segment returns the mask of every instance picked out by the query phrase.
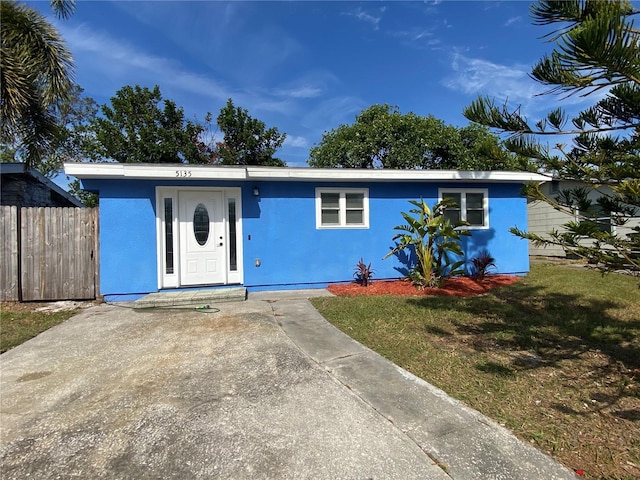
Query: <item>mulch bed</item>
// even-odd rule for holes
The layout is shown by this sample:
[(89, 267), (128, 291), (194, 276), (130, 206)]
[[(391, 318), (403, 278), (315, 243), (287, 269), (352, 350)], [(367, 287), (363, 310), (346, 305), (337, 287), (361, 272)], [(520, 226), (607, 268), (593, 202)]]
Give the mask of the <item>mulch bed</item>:
[(354, 282), (346, 284), (331, 284), (327, 288), (332, 294), (340, 296), (365, 296), (384, 295), (407, 296), (428, 296), (432, 295), (445, 296), (456, 296), (463, 297), (483, 294), (497, 287), (510, 285), (518, 281), (520, 277), (504, 275), (489, 275), (481, 279), (470, 277), (456, 277), (445, 280), (444, 285), (440, 288), (433, 288), (429, 287), (420, 289), (415, 287), (410, 281), (405, 279), (397, 280), (386, 280), (374, 281), (366, 287)]

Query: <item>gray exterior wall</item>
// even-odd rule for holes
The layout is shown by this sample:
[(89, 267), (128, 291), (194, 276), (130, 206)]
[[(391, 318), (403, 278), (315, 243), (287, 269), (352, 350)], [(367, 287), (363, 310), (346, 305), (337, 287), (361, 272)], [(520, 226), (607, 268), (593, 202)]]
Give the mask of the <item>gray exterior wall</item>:
[(24, 164), (13, 163), (0, 164), (0, 205), (6, 205), (20, 207), (83, 207), (82, 202), (36, 171), (26, 169)]
[[(546, 203), (539, 201), (529, 201), (528, 206), (528, 226), (529, 232), (542, 236), (546, 238), (548, 233), (554, 229), (563, 230), (562, 225), (573, 219), (572, 216), (556, 210)], [(529, 255), (564, 257), (565, 255), (564, 249), (556, 246), (538, 247), (529, 242)]]
[[(555, 230), (564, 231), (563, 225), (570, 221), (575, 220), (574, 216), (563, 212), (557, 211), (548, 204), (540, 201), (528, 201), (528, 231), (544, 237), (548, 237), (547, 233)], [(541, 186), (542, 192), (547, 196), (553, 197), (562, 190), (573, 189), (584, 185), (583, 183), (572, 181), (558, 181), (556, 182), (547, 182)], [(554, 246), (540, 247), (536, 247), (529, 242), (529, 255), (565, 257), (565, 253), (562, 248)], [(629, 220), (625, 226), (616, 226), (614, 232), (621, 236), (625, 236), (629, 233), (633, 227), (640, 225), (640, 212), (636, 212), (637, 216)], [(601, 195), (594, 189), (588, 197), (594, 201)], [(601, 190), (611, 192), (607, 187), (602, 187)]]
[(21, 207), (35, 207), (39, 206), (46, 207), (53, 207), (62, 206), (66, 207), (75, 206), (66, 199), (54, 192), (46, 186), (25, 175), (18, 177), (14, 175), (3, 175), (1, 178), (1, 193), (0, 204)]

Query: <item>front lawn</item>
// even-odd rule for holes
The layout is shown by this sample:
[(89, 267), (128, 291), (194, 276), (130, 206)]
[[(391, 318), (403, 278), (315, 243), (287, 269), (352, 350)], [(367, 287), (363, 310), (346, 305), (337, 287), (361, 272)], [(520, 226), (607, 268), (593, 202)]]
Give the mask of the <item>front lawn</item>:
[(27, 303), (8, 302), (0, 304), (0, 354), (22, 343), (73, 316), (79, 310), (75, 309), (54, 312), (37, 310), (44, 304), (36, 303)]
[(514, 431), (518, 436), (539, 446), (570, 468), (584, 470), (586, 478), (628, 479), (640, 477), (640, 279), (613, 274), (602, 277), (598, 272), (567, 266), (536, 264), (528, 276), (517, 283), (477, 297), (326, 297), (313, 299), (313, 304), (330, 322), (355, 339)]

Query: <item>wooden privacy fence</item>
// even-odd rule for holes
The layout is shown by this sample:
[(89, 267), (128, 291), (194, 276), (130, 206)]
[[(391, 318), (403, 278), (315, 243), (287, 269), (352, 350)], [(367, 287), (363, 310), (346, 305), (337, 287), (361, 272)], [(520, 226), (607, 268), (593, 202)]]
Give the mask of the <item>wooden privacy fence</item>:
[(20, 208), (13, 206), (2, 206), (0, 221), (0, 301), (75, 300), (96, 298), (98, 279), (98, 208), (39, 207), (35, 208)]

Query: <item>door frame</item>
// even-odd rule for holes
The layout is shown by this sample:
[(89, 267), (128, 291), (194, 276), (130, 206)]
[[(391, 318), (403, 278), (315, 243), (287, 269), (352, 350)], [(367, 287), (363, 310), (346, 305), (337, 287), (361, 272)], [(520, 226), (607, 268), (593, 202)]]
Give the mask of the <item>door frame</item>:
[[(244, 280), (243, 259), (242, 210), (242, 191), (240, 187), (201, 187), (180, 186), (176, 187), (156, 187), (156, 238), (158, 289), (183, 287), (180, 282), (180, 236), (178, 191), (213, 192), (222, 192), (223, 202), (222, 213), (225, 236), (225, 260), (226, 268), (224, 285), (235, 284), (242, 284)], [(166, 255), (167, 251), (166, 239), (165, 200), (172, 206), (171, 224), (172, 232), (173, 271), (167, 269)], [(235, 223), (236, 267), (234, 271), (230, 259), (230, 250), (231, 242), (229, 218), (230, 210), (232, 203), (235, 207)], [(183, 288), (194, 288), (188, 285)]]

